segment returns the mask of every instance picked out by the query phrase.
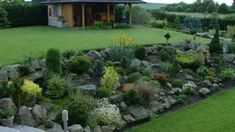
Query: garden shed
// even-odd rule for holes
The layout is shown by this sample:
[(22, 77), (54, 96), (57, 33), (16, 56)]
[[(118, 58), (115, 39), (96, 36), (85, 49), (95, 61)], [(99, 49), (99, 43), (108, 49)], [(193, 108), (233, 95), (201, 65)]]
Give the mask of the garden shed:
[(116, 23), (115, 22), (115, 7), (117, 4), (121, 4), (128, 5), (128, 12), (129, 10), (128, 19), (128, 24), (132, 25), (132, 4), (136, 4), (145, 3), (141, 0), (47, 0), (42, 2), (43, 4), (47, 4), (48, 8), (48, 25), (52, 26), (61, 27), (83, 27), (93, 25), (95, 21), (110, 22)]

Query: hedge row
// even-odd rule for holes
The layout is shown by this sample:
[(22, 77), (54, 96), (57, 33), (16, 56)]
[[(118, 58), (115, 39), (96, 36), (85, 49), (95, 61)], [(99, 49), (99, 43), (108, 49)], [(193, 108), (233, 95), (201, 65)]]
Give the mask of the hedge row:
[[(190, 16), (181, 15), (169, 14), (162, 12), (158, 10), (151, 10), (151, 12), (152, 16), (156, 19), (162, 19), (160, 20), (167, 19), (169, 23), (175, 23), (176, 18), (179, 19), (180, 23), (183, 23), (184, 19)], [(226, 30), (228, 24), (229, 25), (233, 25), (235, 24), (235, 20), (232, 16), (231, 18), (225, 18), (223, 19), (219, 18), (218, 21), (221, 30)], [(201, 21), (202, 25), (201, 29), (202, 28), (203, 29), (208, 28), (206, 29), (211, 28), (211, 25), (210, 25), (212, 18), (196, 18), (199, 19)]]
[(10, 27), (17, 27), (26, 26), (43, 25), (47, 25), (48, 18), (47, 17), (47, 8), (45, 5), (35, 4), (25, 5), (9, 4), (5, 4), (1, 6), (7, 13), (7, 18), (10, 23)]

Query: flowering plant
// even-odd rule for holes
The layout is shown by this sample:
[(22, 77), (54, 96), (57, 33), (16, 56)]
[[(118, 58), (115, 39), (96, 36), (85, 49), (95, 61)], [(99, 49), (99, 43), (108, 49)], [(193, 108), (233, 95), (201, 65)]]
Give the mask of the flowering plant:
[(188, 94), (193, 94), (195, 90), (197, 87), (197, 85), (193, 82), (186, 82), (188, 83), (184, 84), (182, 89), (183, 93)]

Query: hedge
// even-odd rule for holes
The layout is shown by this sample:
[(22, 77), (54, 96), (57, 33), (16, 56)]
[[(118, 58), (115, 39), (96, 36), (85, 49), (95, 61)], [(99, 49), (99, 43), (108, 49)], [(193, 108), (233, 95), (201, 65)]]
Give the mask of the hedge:
[(42, 25), (47, 25), (48, 20), (47, 15), (47, 8), (45, 5), (35, 4), (18, 5), (16, 4), (5, 4), (1, 6), (7, 11), (8, 15), (8, 17), (7, 18), (10, 23), (10, 26), (13, 27), (29, 26)]

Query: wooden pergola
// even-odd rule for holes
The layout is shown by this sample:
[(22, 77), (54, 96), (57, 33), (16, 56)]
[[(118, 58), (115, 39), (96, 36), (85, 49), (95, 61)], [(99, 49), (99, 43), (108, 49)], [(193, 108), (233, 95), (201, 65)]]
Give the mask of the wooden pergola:
[[(49, 5), (48, 6), (48, 18), (53, 17), (52, 13), (51, 8), (56, 5), (60, 5), (61, 9), (61, 15), (65, 20), (67, 24), (68, 27), (72, 27), (77, 26), (85, 27), (91, 23), (95, 21), (102, 21), (109, 22), (111, 21), (115, 23), (115, 7), (117, 4), (121, 4), (128, 5), (129, 16), (128, 19), (128, 24), (132, 25), (132, 4), (135, 4), (146, 3), (141, 0), (48, 0), (41, 3)], [(88, 16), (88, 9), (90, 9), (90, 13)]]

